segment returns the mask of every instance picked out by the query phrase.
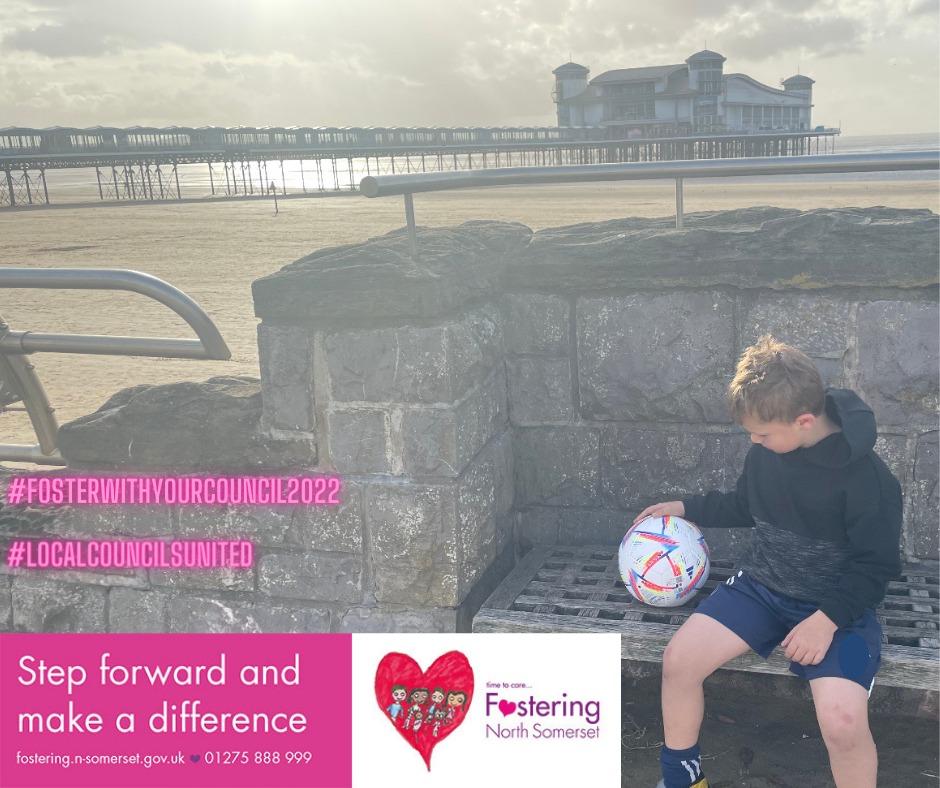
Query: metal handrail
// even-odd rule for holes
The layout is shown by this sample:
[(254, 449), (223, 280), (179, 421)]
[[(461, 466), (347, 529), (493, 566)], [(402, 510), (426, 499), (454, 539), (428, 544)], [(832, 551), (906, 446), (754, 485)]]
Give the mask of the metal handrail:
[(139, 293), (164, 304), (185, 320), (198, 336), (199, 340), (191, 339), (61, 334), (9, 330), (0, 335), (0, 353), (56, 352), (222, 360), (231, 359), (231, 353), (217, 328), (196, 301), (163, 280), (141, 272), (119, 269), (40, 269), (0, 268), (0, 288), (90, 289), (101, 290), (119, 290)]
[(0, 373), (12, 386), (23, 402), (39, 441), (37, 445), (0, 444), (0, 459), (49, 465), (66, 465), (65, 461), (56, 447), (58, 425), (42, 384), (25, 355), (36, 352), (52, 352), (223, 360), (228, 360), (232, 355), (215, 324), (194, 300), (178, 289), (156, 277), (139, 272), (119, 269), (34, 269), (0, 268), (0, 288), (84, 289), (129, 291), (144, 295), (166, 305), (184, 320), (194, 331), (199, 339), (59, 334), (28, 331), (13, 331), (0, 317)]
[(609, 181), (674, 179), (676, 184), (676, 228), (683, 228), (683, 181), (687, 178), (714, 178), (777, 175), (874, 172), (940, 169), (940, 150), (894, 153), (854, 154), (831, 154), (811, 156), (753, 157), (744, 158), (543, 167), (523, 167), (385, 176), (367, 176), (360, 181), (360, 194), (370, 198), (398, 195), (404, 196), (408, 230), (413, 254), (417, 251), (416, 233), (413, 217), (413, 193), (471, 188)]

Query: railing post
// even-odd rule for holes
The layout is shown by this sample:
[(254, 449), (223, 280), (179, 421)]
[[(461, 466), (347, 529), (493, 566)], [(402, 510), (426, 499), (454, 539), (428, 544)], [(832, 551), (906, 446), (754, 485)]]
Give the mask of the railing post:
[(416, 229), (414, 212), (413, 193), (404, 193), (404, 197), (405, 213), (411, 253), (412, 258), (417, 258), (417, 248)]
[(684, 222), (683, 191), (683, 177), (676, 177), (676, 229), (682, 229)]

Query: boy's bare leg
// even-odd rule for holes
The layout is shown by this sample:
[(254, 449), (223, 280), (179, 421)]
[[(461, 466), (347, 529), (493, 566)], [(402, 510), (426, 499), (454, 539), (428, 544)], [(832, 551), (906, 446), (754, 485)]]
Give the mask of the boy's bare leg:
[(703, 681), (723, 664), (749, 650), (748, 644), (724, 625), (704, 614), (693, 613), (674, 635), (665, 650), (663, 657), (662, 692), (662, 706), (666, 747), (678, 750), (690, 748), (697, 743), (704, 714), (704, 702)]
[(856, 682), (839, 677), (824, 677), (810, 681), (818, 721), (829, 755), (832, 774), (838, 788), (875, 788), (877, 776), (877, 751), (868, 725), (868, 692)]

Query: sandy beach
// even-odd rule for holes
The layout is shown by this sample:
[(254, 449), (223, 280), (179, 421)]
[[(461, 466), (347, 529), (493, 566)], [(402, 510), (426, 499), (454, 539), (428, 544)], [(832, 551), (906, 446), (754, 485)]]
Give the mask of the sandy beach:
[[(364, 240), (404, 225), (401, 198), (344, 197), (281, 200), (277, 217), (271, 201), (238, 201), (156, 205), (118, 205), (0, 213), (0, 266), (53, 267), (107, 267), (136, 269), (162, 278), (195, 298), (216, 322), (232, 351), (232, 361), (222, 362), (42, 354), (32, 357), (61, 423), (93, 411), (111, 394), (128, 385), (204, 379), (217, 374), (258, 375), (256, 329), (250, 290), (251, 282), (316, 249)], [(674, 190), (671, 184), (618, 183), (465, 191), (418, 195), (415, 200), (418, 225), (447, 226), (478, 218), (519, 221), (535, 229), (630, 216), (667, 216), (675, 213)], [(892, 178), (864, 180), (835, 177), (829, 180), (718, 181), (686, 183), (685, 212), (763, 205), (798, 208), (887, 206), (939, 210), (940, 200), (936, 180)], [(0, 294), (0, 314), (14, 329), (124, 335), (188, 336), (188, 327), (166, 308), (135, 294), (22, 290), (8, 290)], [(35, 442), (25, 414), (9, 413), (0, 416), (3, 442)]]

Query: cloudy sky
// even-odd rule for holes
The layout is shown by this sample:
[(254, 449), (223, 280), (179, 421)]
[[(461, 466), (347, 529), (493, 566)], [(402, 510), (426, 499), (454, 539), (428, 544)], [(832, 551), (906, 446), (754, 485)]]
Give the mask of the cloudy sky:
[(333, 0), (0, 0), (0, 126), (183, 125), (554, 125), (551, 70), (570, 58), (591, 68), (591, 77), (613, 68), (677, 63), (706, 45), (726, 55), (725, 73), (743, 72), (770, 86), (799, 71), (816, 79), (814, 122), (841, 126), (848, 135), (938, 130), (938, 0), (702, 0), (658, 0), (652, 4), (631, 0)]

